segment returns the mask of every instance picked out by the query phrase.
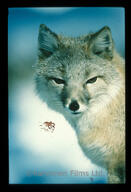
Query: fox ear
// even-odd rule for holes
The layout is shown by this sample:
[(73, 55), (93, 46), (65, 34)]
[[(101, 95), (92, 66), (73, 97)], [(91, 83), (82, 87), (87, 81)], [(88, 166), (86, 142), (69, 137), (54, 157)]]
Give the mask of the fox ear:
[(111, 60), (113, 57), (113, 41), (110, 28), (106, 26), (104, 27), (99, 31), (92, 35), (90, 40), (89, 43), (89, 50), (95, 54), (108, 59), (109, 60)]
[(49, 56), (55, 52), (57, 50), (58, 46), (58, 39), (57, 35), (53, 32), (47, 27), (43, 24), (41, 24), (39, 28), (38, 44), (39, 54), (38, 52), (39, 56), (39, 57), (44, 58)]

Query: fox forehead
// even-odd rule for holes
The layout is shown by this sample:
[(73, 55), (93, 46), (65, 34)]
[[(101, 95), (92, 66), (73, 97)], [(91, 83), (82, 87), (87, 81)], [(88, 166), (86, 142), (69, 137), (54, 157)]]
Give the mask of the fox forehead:
[(61, 50), (57, 52), (45, 61), (47, 67), (45, 68), (46, 74), (48, 71), (48, 75), (52, 76), (53, 75), (58, 75), (58, 77), (63, 76), (61, 77), (65, 76), (67, 78), (71, 79), (76, 77), (77, 78), (80, 76), (84, 78), (91, 74), (92, 73), (98, 73), (99, 75), (103, 73), (103, 68), (106, 63), (103, 59), (99, 58), (91, 58), (86, 55), (83, 50), (75, 48), (71, 48), (70, 46), (70, 48), (62, 50)]
[(84, 73), (86, 70), (86, 74), (90, 73), (92, 71), (94, 72), (95, 70), (100, 73), (101, 71), (105, 71), (103, 67), (107, 67), (109, 70), (108, 61), (112, 61), (114, 46), (113, 41), (109, 27), (105, 26), (100, 30), (95, 33), (77, 37), (66, 37), (62, 35), (58, 35), (51, 31), (48, 27), (43, 24), (41, 24), (39, 29), (38, 44), (38, 53), (39, 63), (38, 68), (42, 63), (44, 73), (53, 73), (53, 69), (54, 71), (54, 75), (57, 73), (66, 74), (66, 75), (71, 73), (77, 76), (81, 73)]

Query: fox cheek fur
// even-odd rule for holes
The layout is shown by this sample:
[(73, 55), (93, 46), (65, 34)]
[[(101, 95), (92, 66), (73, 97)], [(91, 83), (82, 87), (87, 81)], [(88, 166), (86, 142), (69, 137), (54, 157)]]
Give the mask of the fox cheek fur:
[(56, 111), (62, 113), (69, 122), (75, 129), (77, 134), (78, 142), (85, 155), (90, 158), (92, 162), (104, 168), (108, 171), (108, 183), (125, 183), (125, 60), (116, 52), (110, 29), (107, 26), (98, 31), (98, 32), (74, 38), (65, 37), (54, 33), (49, 28), (42, 24), (39, 29), (38, 44), (38, 61), (36, 67), (36, 76), (35, 74), (36, 89), (41, 99), (46, 102), (49, 107)]

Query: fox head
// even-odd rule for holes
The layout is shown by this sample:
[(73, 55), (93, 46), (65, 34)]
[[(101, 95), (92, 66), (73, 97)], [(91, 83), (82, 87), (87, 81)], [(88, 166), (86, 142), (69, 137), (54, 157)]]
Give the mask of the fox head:
[(48, 104), (48, 106), (55, 110), (55, 111), (68, 113), (74, 117), (80, 115), (86, 111), (91, 109), (93, 106), (100, 107), (116, 93), (120, 86), (120, 76), (119, 72), (116, 68), (113, 58), (114, 58), (114, 45), (110, 29), (106, 26), (97, 32), (87, 35), (82, 36), (75, 38), (64, 37), (56, 34), (43, 24), (41, 24), (39, 29), (38, 44), (38, 60), (36, 68), (36, 88), (40, 98)]

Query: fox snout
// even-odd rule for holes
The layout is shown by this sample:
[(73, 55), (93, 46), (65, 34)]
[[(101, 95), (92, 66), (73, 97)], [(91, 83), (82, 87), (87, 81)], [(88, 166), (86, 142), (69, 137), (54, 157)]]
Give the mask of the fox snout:
[(86, 108), (86, 106), (79, 101), (75, 99), (71, 99), (67, 101), (69, 102), (64, 105), (65, 107), (68, 111), (69, 112), (73, 114), (79, 114), (85, 110)]
[(65, 107), (69, 110), (67, 111), (71, 112), (73, 114), (77, 114), (81, 113), (80, 110), (80, 105), (78, 101), (74, 99), (73, 99), (69, 101), (68, 104), (67, 103)]
[(79, 114), (87, 109), (87, 100), (89, 99), (85, 98), (83, 91), (80, 87), (79, 85), (79, 87), (74, 85), (75, 86), (67, 87), (63, 90), (61, 97), (61, 100), (66, 111), (67, 110), (69, 113), (74, 114)]
[(75, 100), (73, 101), (69, 104), (69, 109), (74, 112), (78, 110), (79, 108), (79, 103)]

